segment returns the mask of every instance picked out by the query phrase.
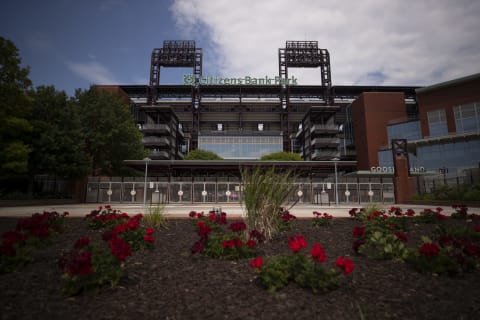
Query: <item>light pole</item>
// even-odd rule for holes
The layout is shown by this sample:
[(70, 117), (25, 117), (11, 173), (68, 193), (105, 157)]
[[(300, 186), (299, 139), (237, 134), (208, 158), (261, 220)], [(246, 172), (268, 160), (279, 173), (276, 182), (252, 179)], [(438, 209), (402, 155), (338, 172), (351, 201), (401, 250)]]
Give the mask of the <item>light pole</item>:
[(145, 215), (146, 209), (146, 205), (147, 189), (147, 185), (148, 167), (148, 161), (151, 160), (151, 159), (147, 157), (147, 158), (142, 159), (145, 161), (145, 174), (144, 187), (144, 191), (143, 208), (143, 212)]
[(333, 158), (332, 160), (334, 161), (335, 183), (335, 202), (337, 207), (339, 205), (338, 198), (338, 176), (337, 165), (337, 161), (341, 159), (338, 158)]

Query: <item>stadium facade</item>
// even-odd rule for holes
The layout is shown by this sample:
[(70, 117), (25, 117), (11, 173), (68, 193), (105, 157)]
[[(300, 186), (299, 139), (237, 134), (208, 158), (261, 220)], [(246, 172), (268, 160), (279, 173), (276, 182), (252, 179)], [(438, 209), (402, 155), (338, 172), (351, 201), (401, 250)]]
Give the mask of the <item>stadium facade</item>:
[[(253, 163), (263, 155), (279, 151), (297, 152), (304, 158), (311, 184), (316, 179), (330, 178), (335, 170), (354, 176), (357, 183), (363, 178), (371, 179), (392, 177), (394, 169), (392, 139), (407, 139), (410, 172), (440, 172), (444, 178), (449, 175), (458, 176), (469, 170), (478, 170), (480, 155), (480, 74), (422, 88), (417, 86), (334, 86), (331, 77), (330, 56), (328, 50), (319, 48), (317, 41), (287, 41), (284, 48), (278, 50), (278, 75), (255, 77), (229, 77), (204, 76), (202, 72), (203, 51), (192, 41), (164, 41), (163, 47), (152, 50), (150, 69), (150, 83), (146, 85), (99, 86), (100, 89), (114, 91), (124, 96), (129, 103), (136, 122), (143, 135), (143, 143), (150, 152), (149, 160), (132, 160), (128, 164), (141, 170), (149, 162), (151, 176), (160, 181), (164, 176), (170, 181), (181, 176), (228, 176), (228, 172), (238, 170), (238, 163)], [(206, 167), (199, 163), (191, 163), (188, 170), (181, 161), (188, 152), (196, 149), (211, 150), (225, 159), (222, 165)], [(176, 85), (161, 85), (161, 69), (174, 67), (191, 68), (191, 73), (184, 76), (184, 83)], [(315, 68), (319, 70), (319, 85), (302, 85), (292, 74), (292, 68)], [(365, 172), (364, 177), (355, 173)]]

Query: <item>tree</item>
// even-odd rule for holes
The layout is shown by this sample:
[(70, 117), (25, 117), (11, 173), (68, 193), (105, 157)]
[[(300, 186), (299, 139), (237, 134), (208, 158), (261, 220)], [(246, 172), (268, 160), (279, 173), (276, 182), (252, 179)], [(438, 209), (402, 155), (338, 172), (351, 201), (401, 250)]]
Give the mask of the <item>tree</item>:
[(72, 179), (84, 177), (88, 172), (89, 167), (88, 160), (85, 154), (85, 147), (77, 105), (69, 103), (65, 92), (57, 92), (53, 86), (41, 86), (31, 93), (33, 100), (31, 122), (33, 126), (31, 136), (30, 144), (33, 149), (29, 158), (30, 176), (37, 174), (47, 174), (68, 179)]
[(73, 101), (79, 108), (80, 116), (85, 144), (85, 151), (89, 161), (92, 175), (119, 175), (130, 174), (133, 172), (123, 164), (123, 160), (132, 159), (143, 159), (146, 154), (141, 140), (142, 136), (136, 125), (127, 103), (117, 94), (100, 90), (93, 86), (88, 90), (77, 90)]
[(17, 49), (13, 42), (0, 36), (0, 125), (0, 172), (1, 176), (7, 176), (26, 173), (28, 169), (28, 156), (31, 150), (25, 140), (25, 134), (31, 131), (32, 127), (28, 119), (31, 112), (31, 101), (25, 91), (31, 86), (31, 82), (28, 77), (29, 67), (23, 68), (20, 66), (21, 60)]
[(260, 160), (265, 161), (304, 161), (298, 153), (286, 152), (281, 151), (283, 152), (278, 152), (272, 153), (262, 156)]
[(185, 160), (223, 160), (223, 158), (222, 158), (213, 152), (205, 150), (200, 149), (196, 149), (191, 151), (186, 155)]

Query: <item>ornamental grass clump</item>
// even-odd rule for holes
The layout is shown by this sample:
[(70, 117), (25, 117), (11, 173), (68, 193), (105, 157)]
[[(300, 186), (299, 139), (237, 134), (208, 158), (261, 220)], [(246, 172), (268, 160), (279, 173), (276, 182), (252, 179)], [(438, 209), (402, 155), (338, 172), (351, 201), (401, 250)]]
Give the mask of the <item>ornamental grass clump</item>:
[(156, 205), (151, 205), (148, 209), (147, 213), (143, 216), (143, 221), (142, 219), (143, 224), (147, 227), (156, 228), (162, 228), (167, 229), (168, 227), (168, 221), (165, 215), (164, 210), (165, 212), (165, 207), (162, 205), (158, 204)]
[(258, 230), (264, 234), (267, 240), (269, 240), (276, 236), (281, 230), (283, 221), (279, 218), (279, 214), (282, 214), (282, 207), (287, 203), (295, 188), (294, 183), (296, 177), (292, 170), (279, 171), (273, 167), (266, 169), (258, 167), (254, 168), (241, 168), (243, 192), (242, 205), (246, 212), (246, 221), (249, 230)]
[(288, 243), (291, 253), (280, 255), (265, 259), (257, 257), (250, 261), (250, 265), (258, 275), (258, 282), (265, 288), (272, 293), (286, 286), (291, 282), (295, 283), (299, 286), (311, 290), (315, 293), (327, 292), (335, 289), (339, 287), (341, 283), (341, 272), (338, 268), (343, 271), (343, 275), (348, 275), (354, 270), (355, 266), (351, 260), (342, 256), (338, 257), (335, 263), (336, 268), (324, 266), (327, 258), (324, 248), (316, 242), (313, 246), (308, 256), (302, 253), (308, 247), (305, 238), (301, 235), (295, 235), (288, 238)]

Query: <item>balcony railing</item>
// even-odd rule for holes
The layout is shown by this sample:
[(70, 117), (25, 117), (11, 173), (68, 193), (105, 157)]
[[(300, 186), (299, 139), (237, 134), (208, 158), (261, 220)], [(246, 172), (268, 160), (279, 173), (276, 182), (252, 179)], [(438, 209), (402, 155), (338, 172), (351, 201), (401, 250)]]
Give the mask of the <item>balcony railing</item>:
[(142, 138), (142, 143), (146, 146), (169, 146), (170, 144), (170, 143), (169, 139), (165, 137), (147, 136)]
[(311, 144), (315, 146), (330, 146), (335, 147), (339, 145), (340, 141), (340, 139), (339, 138), (335, 138), (331, 137), (333, 138), (316, 138), (311, 141)]
[(312, 153), (312, 160), (331, 160), (335, 158), (339, 158), (340, 156), (340, 152), (336, 150), (316, 150), (316, 151)]
[(335, 125), (323, 125), (315, 124), (317, 125), (313, 125), (310, 130), (311, 133), (315, 132), (322, 133), (337, 133), (338, 131), (338, 127)]
[(169, 126), (166, 124), (144, 124), (141, 126), (141, 130), (144, 132), (154, 132), (170, 134), (171, 130)]

